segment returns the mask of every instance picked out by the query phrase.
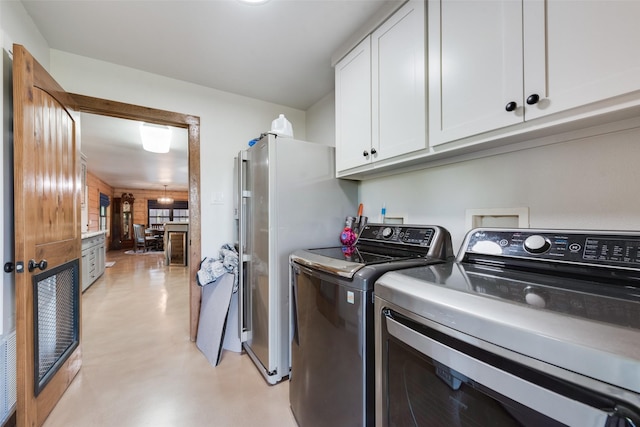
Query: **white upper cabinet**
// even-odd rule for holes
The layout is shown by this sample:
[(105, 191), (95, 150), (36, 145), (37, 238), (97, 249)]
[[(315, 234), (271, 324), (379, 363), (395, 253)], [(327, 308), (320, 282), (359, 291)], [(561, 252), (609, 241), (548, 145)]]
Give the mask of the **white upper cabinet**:
[(431, 146), (457, 140), (606, 100), (609, 108), (615, 108), (615, 97), (640, 90), (640, 56), (635, 53), (640, 37), (640, 1), (618, 0), (599, 1), (589, 0), (428, 0), (429, 61), (429, 140)]
[(354, 49), (336, 64), (335, 71), (336, 93), (336, 167), (339, 176), (346, 176), (343, 171), (371, 164), (426, 148), (426, 129), (425, 58), (426, 54), (425, 5), (421, 0), (407, 2)]
[(427, 147), (426, 128), (425, 62), (426, 50), (425, 10), (423, 1), (411, 1), (397, 12), (371, 35), (372, 78), (372, 147), (378, 152), (373, 157), (379, 161), (422, 149)]
[[(336, 169), (339, 171), (362, 165), (369, 161), (371, 145), (371, 65), (370, 38), (366, 37), (363, 41), (335, 66), (336, 126)], [(367, 155), (362, 154), (366, 151)]]
[(640, 1), (634, 0), (545, 0), (524, 0), (525, 23), (524, 34), (525, 98), (538, 93), (541, 102), (526, 107), (525, 116), (527, 120), (605, 100), (616, 102), (613, 98), (640, 90), (640, 56), (637, 51), (640, 40)]
[[(522, 20), (516, 18), (522, 15), (522, 4), (518, 1), (508, 0), (500, 1), (468, 0), (433, 0), (428, 3), (429, 60), (429, 141), (431, 146), (517, 123), (522, 121), (523, 74), (522, 53)], [(516, 111), (509, 113), (504, 108), (512, 101), (517, 103)]]

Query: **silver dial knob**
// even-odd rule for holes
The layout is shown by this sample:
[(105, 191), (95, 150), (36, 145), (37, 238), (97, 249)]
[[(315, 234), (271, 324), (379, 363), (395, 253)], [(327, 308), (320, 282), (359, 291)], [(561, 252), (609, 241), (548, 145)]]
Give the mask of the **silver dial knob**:
[(550, 242), (544, 237), (539, 235), (531, 235), (525, 239), (524, 244), (524, 249), (528, 252), (534, 254), (540, 254), (546, 252), (551, 246)]
[(393, 234), (393, 229), (389, 227), (386, 227), (382, 230), (382, 234), (383, 238), (388, 238), (392, 236)]
[(525, 302), (530, 305), (540, 308), (545, 308), (547, 305), (548, 296), (542, 291), (531, 286), (527, 286), (524, 290)]

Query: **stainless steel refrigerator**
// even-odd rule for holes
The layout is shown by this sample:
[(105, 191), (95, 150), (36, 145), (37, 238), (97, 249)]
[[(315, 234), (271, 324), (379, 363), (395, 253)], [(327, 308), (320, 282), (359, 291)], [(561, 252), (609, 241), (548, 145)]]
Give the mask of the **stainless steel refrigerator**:
[(239, 306), (240, 336), (243, 346), (269, 384), (275, 384), (288, 376), (290, 371), (290, 355), (289, 256), (294, 250), (339, 245), (339, 238), (346, 216), (353, 216), (357, 208), (357, 182), (335, 179), (334, 148), (321, 144), (306, 142), (267, 134), (246, 150), (240, 152), (236, 163), (238, 243), (240, 259), (239, 278)]

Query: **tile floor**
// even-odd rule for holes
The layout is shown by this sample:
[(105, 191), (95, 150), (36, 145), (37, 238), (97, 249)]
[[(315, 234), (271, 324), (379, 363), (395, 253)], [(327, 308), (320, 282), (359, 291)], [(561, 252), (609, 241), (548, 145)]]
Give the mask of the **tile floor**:
[(185, 267), (164, 266), (162, 254), (132, 255), (112, 251), (107, 253), (107, 260), (117, 262), (82, 295), (82, 311), (83, 367), (45, 423), (45, 427), (127, 427), (226, 426), (295, 427), (296, 423), (289, 408), (287, 380), (269, 387), (247, 355), (224, 351), (221, 363), (216, 367), (211, 366), (189, 337), (188, 324), (188, 271)]

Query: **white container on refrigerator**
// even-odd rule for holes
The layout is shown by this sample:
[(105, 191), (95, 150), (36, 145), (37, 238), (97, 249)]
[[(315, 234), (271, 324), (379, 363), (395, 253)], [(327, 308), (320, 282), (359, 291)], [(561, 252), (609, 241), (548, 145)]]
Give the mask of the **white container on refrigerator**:
[(355, 215), (357, 199), (357, 182), (335, 179), (335, 156), (333, 147), (267, 134), (248, 149), (239, 153), (236, 166), (238, 187), (237, 204), (238, 242), (240, 259), (239, 314), (241, 340), (245, 349), (269, 384), (274, 384), (289, 376), (290, 368), (289, 261), (289, 254), (297, 249), (337, 245), (346, 215)]

